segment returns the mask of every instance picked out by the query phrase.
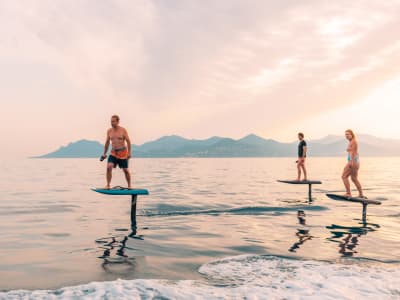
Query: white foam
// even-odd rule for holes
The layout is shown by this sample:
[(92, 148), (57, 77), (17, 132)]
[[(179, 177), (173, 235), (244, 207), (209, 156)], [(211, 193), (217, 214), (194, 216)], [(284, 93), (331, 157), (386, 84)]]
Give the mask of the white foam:
[(4, 293), (0, 293), (0, 299), (144, 299), (243, 299), (367, 299), (400, 299), (400, 269), (394, 267), (372, 266), (361, 266), (357, 264), (337, 264), (314, 261), (301, 261), (274, 257), (245, 255), (214, 261), (202, 266), (198, 271), (206, 277), (204, 281), (183, 280), (179, 281), (157, 280), (118, 280), (110, 282), (93, 282), (88, 284), (71, 287), (66, 287), (55, 291), (41, 290), (33, 291), (17, 290)]
[(209, 263), (201, 267), (199, 271), (206, 276), (212, 282), (224, 282), (236, 286), (236, 290), (247, 297), (256, 299), (262, 295), (269, 295), (287, 299), (355, 299), (359, 298), (370, 299), (396, 298), (400, 300), (400, 269), (392, 267), (362, 266), (355, 263), (351, 264), (338, 264), (316, 261), (303, 261), (264, 256), (238, 256)]

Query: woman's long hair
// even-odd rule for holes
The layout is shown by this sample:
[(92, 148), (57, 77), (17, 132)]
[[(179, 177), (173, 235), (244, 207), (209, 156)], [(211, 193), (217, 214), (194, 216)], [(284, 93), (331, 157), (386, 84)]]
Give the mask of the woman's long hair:
[(352, 139), (355, 141), (357, 141), (356, 135), (355, 135), (353, 131), (354, 130), (348, 129), (344, 132), (347, 132), (351, 134), (352, 135)]

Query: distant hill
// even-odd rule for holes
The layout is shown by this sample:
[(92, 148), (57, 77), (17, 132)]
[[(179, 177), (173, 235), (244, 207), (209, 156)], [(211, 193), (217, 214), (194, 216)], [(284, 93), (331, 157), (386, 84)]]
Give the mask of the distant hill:
[[(295, 157), (297, 154), (297, 148), (298, 140), (291, 143), (283, 143), (270, 139), (265, 139), (254, 134), (250, 134), (240, 139), (236, 140), (230, 138), (218, 137), (214, 137), (204, 140), (188, 139), (174, 135), (162, 137), (156, 140), (145, 143), (141, 145), (132, 145), (133, 153), (133, 157), (248, 157)], [(103, 145), (96, 141), (81, 140), (61, 147), (55, 151), (35, 158), (87, 158), (94, 157), (98, 158), (103, 153)], [(400, 156), (400, 140), (384, 139), (368, 135), (359, 135), (359, 148), (363, 156)], [(309, 156), (344, 156), (347, 143), (343, 136), (329, 135), (321, 139), (308, 141), (308, 150)]]
[(70, 143), (66, 146), (62, 146), (57, 150), (48, 154), (36, 157), (37, 158), (83, 158), (98, 157), (102, 154), (104, 146), (97, 141), (79, 140), (80, 141)]

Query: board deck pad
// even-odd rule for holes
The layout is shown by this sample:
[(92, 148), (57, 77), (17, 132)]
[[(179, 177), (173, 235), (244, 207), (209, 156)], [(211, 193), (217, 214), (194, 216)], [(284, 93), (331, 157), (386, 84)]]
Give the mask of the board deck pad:
[(293, 180), (277, 180), (278, 182), (292, 184), (322, 184), (322, 182), (321, 181), (313, 180), (299, 180), (301, 181)]
[(371, 204), (380, 205), (381, 203), (380, 201), (372, 199), (367, 199), (355, 197), (351, 197), (349, 198), (343, 195), (333, 194), (326, 194), (326, 196), (334, 200), (344, 201), (355, 202), (365, 204)]
[(144, 189), (129, 189), (125, 187), (117, 186), (116, 186), (109, 189), (99, 188), (93, 188), (92, 190), (99, 193), (110, 195), (147, 195), (149, 194), (148, 190)]

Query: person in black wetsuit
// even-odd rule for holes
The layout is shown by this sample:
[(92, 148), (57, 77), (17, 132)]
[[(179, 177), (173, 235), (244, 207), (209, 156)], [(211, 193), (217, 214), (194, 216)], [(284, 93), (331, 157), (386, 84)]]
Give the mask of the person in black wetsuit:
[(298, 175), (296, 180), (299, 181), (300, 181), (301, 177), (301, 170), (303, 170), (304, 180), (305, 182), (307, 179), (307, 174), (305, 164), (306, 155), (307, 149), (307, 145), (304, 139), (304, 134), (300, 132), (299, 134), (298, 132), (298, 138), (300, 141), (298, 145), (298, 158), (297, 163)]

